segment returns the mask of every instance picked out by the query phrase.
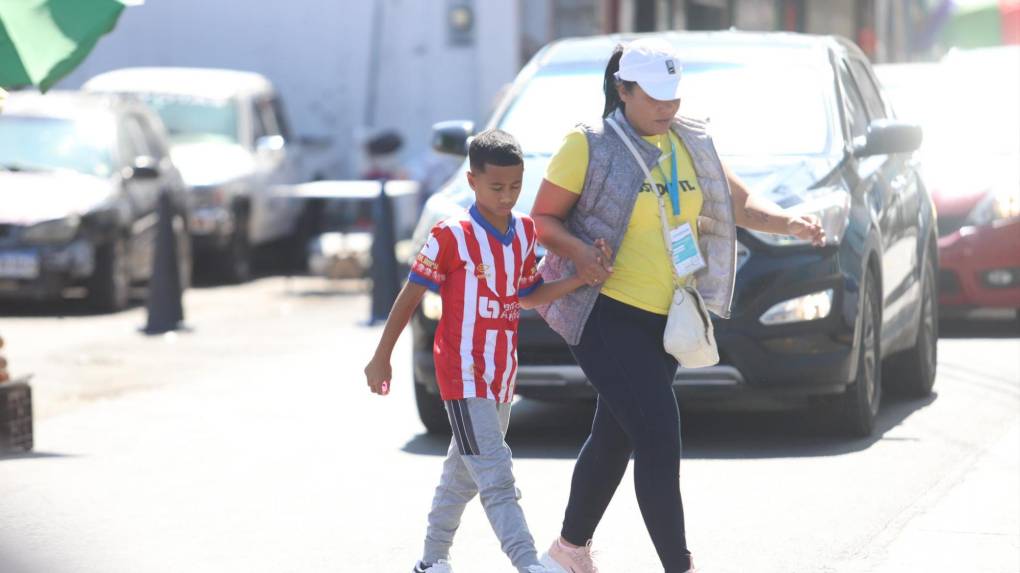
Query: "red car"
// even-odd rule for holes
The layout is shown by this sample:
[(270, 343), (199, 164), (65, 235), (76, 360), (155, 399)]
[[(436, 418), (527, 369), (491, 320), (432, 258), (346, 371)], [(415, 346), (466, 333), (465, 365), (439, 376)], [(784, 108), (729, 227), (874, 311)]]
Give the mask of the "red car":
[(924, 138), (919, 155), (924, 179), (936, 205), (939, 233), (940, 275), (940, 309), (943, 316), (1014, 313), (1020, 319), (1020, 135), (1020, 78), (1015, 71), (1020, 69), (1020, 46), (950, 52), (941, 63), (877, 66), (878, 75), (900, 114), (924, 125)]

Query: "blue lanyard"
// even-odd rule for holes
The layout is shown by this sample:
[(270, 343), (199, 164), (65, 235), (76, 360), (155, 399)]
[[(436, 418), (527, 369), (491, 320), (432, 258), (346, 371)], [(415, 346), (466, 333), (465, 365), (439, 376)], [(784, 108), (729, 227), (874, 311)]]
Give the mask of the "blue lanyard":
[(667, 132), (667, 139), (669, 140), (671, 149), (671, 169), (672, 179), (667, 178), (661, 167), (661, 163), (657, 163), (657, 167), (665, 180), (670, 197), (674, 216), (680, 216), (681, 212), (680, 207), (678, 178), (677, 157), (676, 147), (671, 136)]

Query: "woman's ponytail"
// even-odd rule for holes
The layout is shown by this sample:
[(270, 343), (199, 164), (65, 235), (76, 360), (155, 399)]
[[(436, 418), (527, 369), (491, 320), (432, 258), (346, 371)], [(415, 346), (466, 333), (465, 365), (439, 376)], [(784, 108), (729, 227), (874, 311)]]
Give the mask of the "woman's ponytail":
[[(619, 96), (617, 85), (618, 81), (615, 76), (619, 70), (620, 62), (623, 54), (624, 48), (623, 44), (618, 44), (614, 49), (606, 67), (603, 86), (605, 99), (605, 104), (603, 114), (603, 118), (607, 117), (617, 109), (623, 110), (625, 105)], [(624, 81), (623, 85), (629, 92), (632, 87), (634, 82)]]

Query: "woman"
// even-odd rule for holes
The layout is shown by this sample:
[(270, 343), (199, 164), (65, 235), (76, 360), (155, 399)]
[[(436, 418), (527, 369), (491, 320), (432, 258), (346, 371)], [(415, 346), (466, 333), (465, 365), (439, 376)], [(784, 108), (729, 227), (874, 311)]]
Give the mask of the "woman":
[[(768, 201), (749, 195), (746, 186), (722, 165), (703, 123), (679, 116), (681, 67), (672, 46), (661, 40), (641, 39), (615, 49), (605, 71), (603, 125), (581, 127), (569, 134), (550, 164), (532, 211), (540, 241), (549, 249), (541, 270), (547, 281), (577, 272), (589, 285), (539, 310), (550, 326), (566, 339), (577, 361), (599, 395), (591, 432), (576, 462), (561, 535), (542, 559), (572, 572), (597, 572), (591, 557), (591, 539), (633, 455), (636, 496), (645, 524), (666, 573), (694, 571), (686, 542), (679, 478), (681, 447), (679, 412), (672, 385), (678, 362), (664, 350), (662, 339), (674, 287), (671, 257), (664, 240), (658, 200), (664, 200), (670, 230), (688, 226), (699, 246), (702, 268), (693, 275), (709, 310), (723, 318), (729, 317), (735, 271), (736, 226), (799, 237), (823, 245), (824, 233), (817, 218), (794, 216)], [(627, 135), (652, 173), (656, 189), (647, 183), (644, 171), (611, 125), (611, 120)], [(605, 236), (615, 254), (614, 261), (604, 261), (592, 243)]]

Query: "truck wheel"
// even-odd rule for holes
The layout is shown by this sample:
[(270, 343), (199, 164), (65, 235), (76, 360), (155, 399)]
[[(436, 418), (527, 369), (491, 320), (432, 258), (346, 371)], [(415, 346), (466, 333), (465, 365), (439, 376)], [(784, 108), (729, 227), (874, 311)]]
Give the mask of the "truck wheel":
[(231, 237), (230, 243), (225, 250), (220, 253), (220, 270), (224, 281), (234, 284), (244, 283), (251, 278), (251, 260), (252, 256), (250, 243), (247, 230), (247, 219), (239, 217), (234, 233)]
[(95, 269), (88, 288), (88, 299), (91, 306), (103, 312), (114, 312), (125, 309), (130, 301), (131, 279), (128, 264), (126, 239), (117, 238), (97, 250)]
[(424, 384), (414, 381), (416, 403), (419, 416), (428, 433), (438, 435), (450, 435), (451, 431), (445, 407), (440, 395), (429, 393)]

